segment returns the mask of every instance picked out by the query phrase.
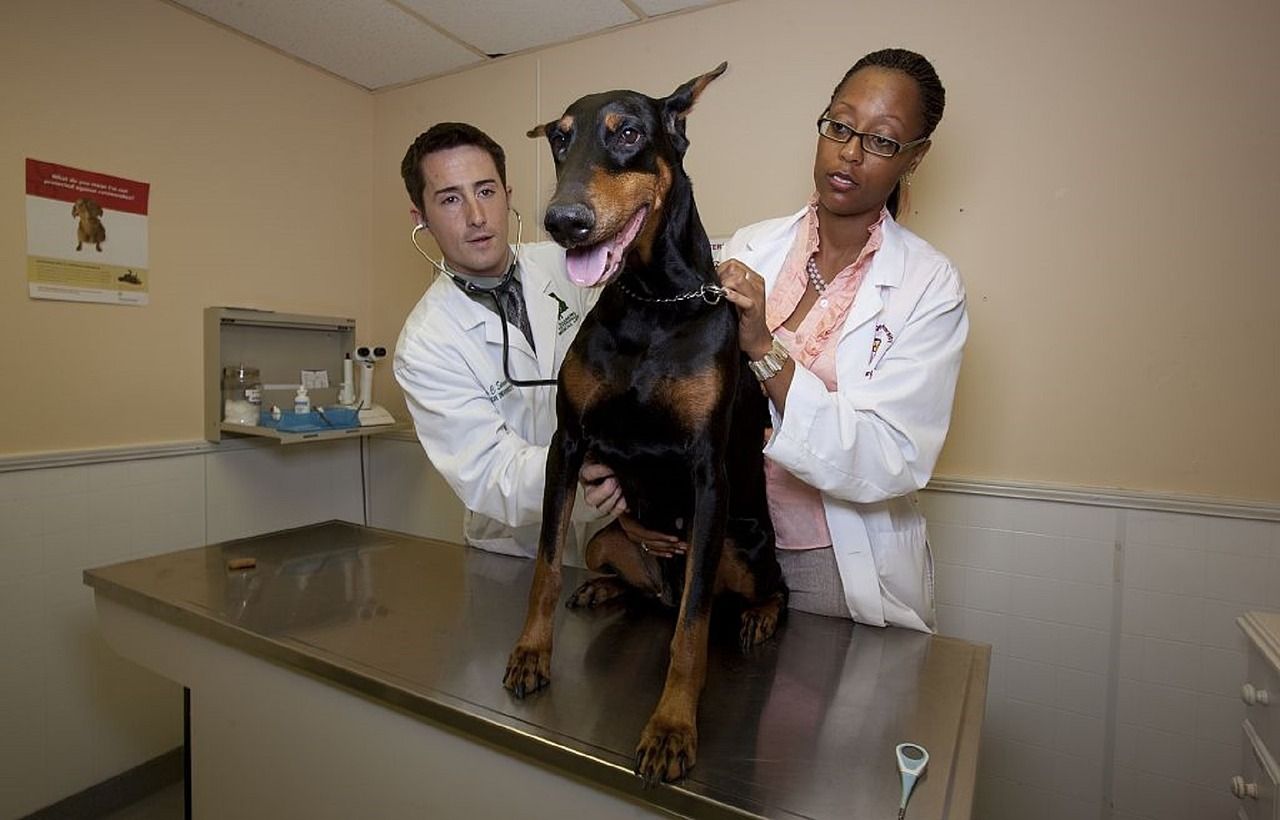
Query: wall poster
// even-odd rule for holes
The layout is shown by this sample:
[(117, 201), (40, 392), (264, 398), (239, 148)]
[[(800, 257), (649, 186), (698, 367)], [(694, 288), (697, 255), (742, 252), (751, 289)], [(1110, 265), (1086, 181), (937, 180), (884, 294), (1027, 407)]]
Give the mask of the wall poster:
[(149, 297), (148, 240), (148, 215), (149, 184), (28, 158), (26, 162), (27, 272), (30, 298), (136, 305), (147, 305)]

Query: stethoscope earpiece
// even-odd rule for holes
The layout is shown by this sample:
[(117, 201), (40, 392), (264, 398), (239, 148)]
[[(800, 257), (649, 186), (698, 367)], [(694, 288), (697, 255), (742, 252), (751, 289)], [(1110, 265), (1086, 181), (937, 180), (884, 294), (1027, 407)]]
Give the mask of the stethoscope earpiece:
[[(428, 230), (428, 222), (424, 219), (412, 228), (411, 241), (418, 253), (440, 272), (463, 285), (471, 292), (485, 292), (492, 289), (481, 288), (463, 280), (446, 266), (443, 257), (439, 260), (432, 257), (421, 248), (417, 240), (418, 231)], [(522, 241), (522, 218), (518, 210), (513, 207), (509, 207), (510, 211), (515, 214), (517, 221), (517, 235), (515, 243), (512, 247), (512, 272), (518, 258), (518, 249)], [(510, 275), (510, 270), (507, 276), (497, 285), (493, 289), (503, 286)]]

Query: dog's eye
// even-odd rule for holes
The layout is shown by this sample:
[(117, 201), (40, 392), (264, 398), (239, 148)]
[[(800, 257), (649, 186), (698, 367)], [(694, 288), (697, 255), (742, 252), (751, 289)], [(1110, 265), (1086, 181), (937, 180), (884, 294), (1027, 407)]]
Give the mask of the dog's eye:
[(553, 152), (558, 153), (564, 149), (568, 141), (568, 137), (564, 132), (556, 130), (549, 133), (548, 138)]
[(641, 134), (639, 130), (629, 126), (621, 128), (620, 136), (624, 144), (629, 145), (634, 145), (640, 140)]

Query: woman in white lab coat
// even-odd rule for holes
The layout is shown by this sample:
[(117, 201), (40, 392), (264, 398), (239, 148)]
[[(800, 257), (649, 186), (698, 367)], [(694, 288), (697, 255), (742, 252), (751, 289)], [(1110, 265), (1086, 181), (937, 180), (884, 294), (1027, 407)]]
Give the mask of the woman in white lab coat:
[(766, 447), (770, 505), (793, 608), (853, 619), (873, 626), (894, 625), (930, 632), (935, 624), (931, 559), (915, 494), (929, 479), (945, 439), (968, 324), (962, 282), (947, 258), (894, 220), (903, 189), (930, 146), (929, 138), (942, 114), (945, 93), (928, 60), (906, 50), (892, 49), (866, 55), (840, 82), (818, 124), (814, 198), (796, 214), (742, 228), (724, 248), (721, 280), (740, 313), (740, 343), (770, 398), (774, 429)]

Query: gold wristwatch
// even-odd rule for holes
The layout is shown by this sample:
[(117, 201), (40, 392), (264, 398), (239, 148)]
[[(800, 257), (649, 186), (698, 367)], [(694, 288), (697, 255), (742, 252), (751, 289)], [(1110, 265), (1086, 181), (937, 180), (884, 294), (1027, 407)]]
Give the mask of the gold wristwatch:
[(773, 336), (771, 347), (760, 360), (749, 361), (748, 365), (757, 379), (761, 382), (767, 381), (781, 372), (786, 362), (790, 357), (786, 349), (777, 338)]

